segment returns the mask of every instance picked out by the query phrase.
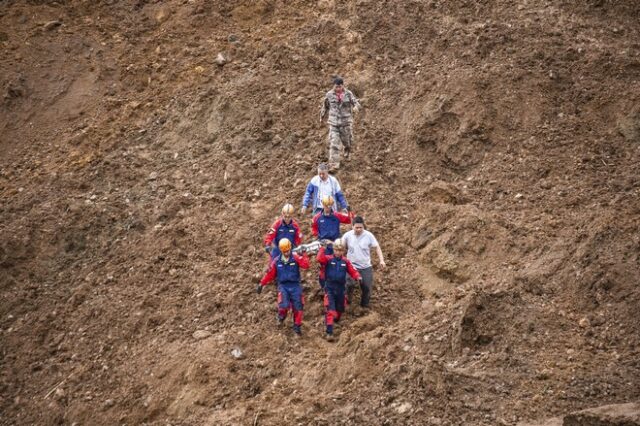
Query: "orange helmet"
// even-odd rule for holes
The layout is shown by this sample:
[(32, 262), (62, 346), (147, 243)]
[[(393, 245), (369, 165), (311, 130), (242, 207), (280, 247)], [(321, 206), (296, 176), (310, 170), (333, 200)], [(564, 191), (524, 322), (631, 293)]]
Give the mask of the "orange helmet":
[(280, 239), (278, 244), (279, 250), (283, 253), (287, 253), (291, 251), (291, 247), (292, 245), (290, 240), (286, 238), (281, 238), (283, 239)]

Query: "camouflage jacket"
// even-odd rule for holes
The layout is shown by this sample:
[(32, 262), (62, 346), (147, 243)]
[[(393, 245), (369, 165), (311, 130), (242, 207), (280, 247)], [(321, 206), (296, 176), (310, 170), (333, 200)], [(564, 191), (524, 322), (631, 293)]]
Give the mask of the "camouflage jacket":
[(351, 125), (353, 121), (352, 112), (353, 108), (360, 108), (360, 104), (358, 100), (352, 92), (344, 88), (344, 93), (341, 103), (339, 100), (338, 96), (333, 89), (326, 93), (322, 106), (320, 114), (321, 119), (323, 119), (328, 111), (329, 114), (328, 119), (328, 123), (333, 126), (340, 126)]

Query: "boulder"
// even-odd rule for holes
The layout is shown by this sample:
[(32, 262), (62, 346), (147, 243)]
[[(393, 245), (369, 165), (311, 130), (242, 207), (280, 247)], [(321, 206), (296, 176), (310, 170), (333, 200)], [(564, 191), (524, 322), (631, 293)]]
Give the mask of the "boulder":
[(564, 416), (563, 426), (640, 426), (640, 403), (613, 404), (584, 410)]
[(213, 334), (209, 331), (205, 330), (198, 330), (193, 333), (192, 337), (197, 340), (201, 340), (209, 337)]
[(562, 417), (556, 417), (534, 422), (522, 422), (517, 424), (517, 426), (640, 426), (640, 403), (636, 402), (634, 403), (629, 403), (608, 405), (587, 409), (569, 414)]
[(467, 202), (467, 200), (461, 193), (459, 188), (453, 184), (442, 181), (434, 181), (426, 190), (423, 198), (431, 202), (447, 204), (463, 204)]
[(555, 418), (550, 418), (545, 420), (532, 422), (521, 422), (516, 425), (519, 426), (563, 426), (563, 419), (560, 417), (553, 417)]
[(617, 130), (627, 141), (640, 143), (640, 108), (632, 111), (628, 114), (619, 118), (617, 122)]

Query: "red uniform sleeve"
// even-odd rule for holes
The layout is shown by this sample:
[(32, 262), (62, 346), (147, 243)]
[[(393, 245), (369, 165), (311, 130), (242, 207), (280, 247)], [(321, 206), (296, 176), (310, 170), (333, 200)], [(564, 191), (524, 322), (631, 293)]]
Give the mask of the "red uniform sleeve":
[(299, 225), (298, 226), (297, 222), (293, 221), (293, 225), (296, 231), (295, 233), (294, 240), (294, 244), (297, 246), (301, 244), (302, 242), (302, 236)]
[(352, 264), (349, 260), (345, 259), (346, 260), (347, 270), (348, 274), (356, 281), (361, 279), (361, 276), (359, 272), (354, 268)]
[(277, 274), (276, 260), (273, 260), (270, 265), (269, 268), (264, 276), (261, 280), (260, 283), (262, 286), (266, 286), (267, 284), (275, 279)]
[(317, 225), (319, 217), (320, 217), (321, 213), (317, 213), (313, 218), (312, 225), (312, 234), (316, 237), (318, 237), (319, 233), (318, 229), (318, 225)]
[(316, 258), (316, 259), (321, 265), (325, 265), (328, 261), (329, 259), (327, 255), (325, 253), (325, 247), (321, 247), (318, 252)]
[(298, 264), (299, 267), (303, 269), (307, 269), (310, 267), (310, 263), (308, 255), (305, 252), (303, 255), (293, 254), (294, 259), (295, 259)]
[(270, 229), (265, 236), (264, 241), (265, 246), (270, 246), (273, 242), (276, 236), (276, 230), (280, 225), (281, 224), (280, 219), (279, 219), (274, 222)]
[(338, 218), (340, 223), (345, 224), (350, 224), (351, 222), (351, 216), (348, 214), (343, 213), (339, 212), (334, 212), (334, 215)]

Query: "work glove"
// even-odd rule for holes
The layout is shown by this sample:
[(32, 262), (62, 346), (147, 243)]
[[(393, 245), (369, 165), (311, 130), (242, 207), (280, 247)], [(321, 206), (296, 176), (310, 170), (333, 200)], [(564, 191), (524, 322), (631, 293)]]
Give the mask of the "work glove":
[(257, 294), (261, 294), (263, 287), (261, 284), (257, 284), (256, 288), (256, 292)]

